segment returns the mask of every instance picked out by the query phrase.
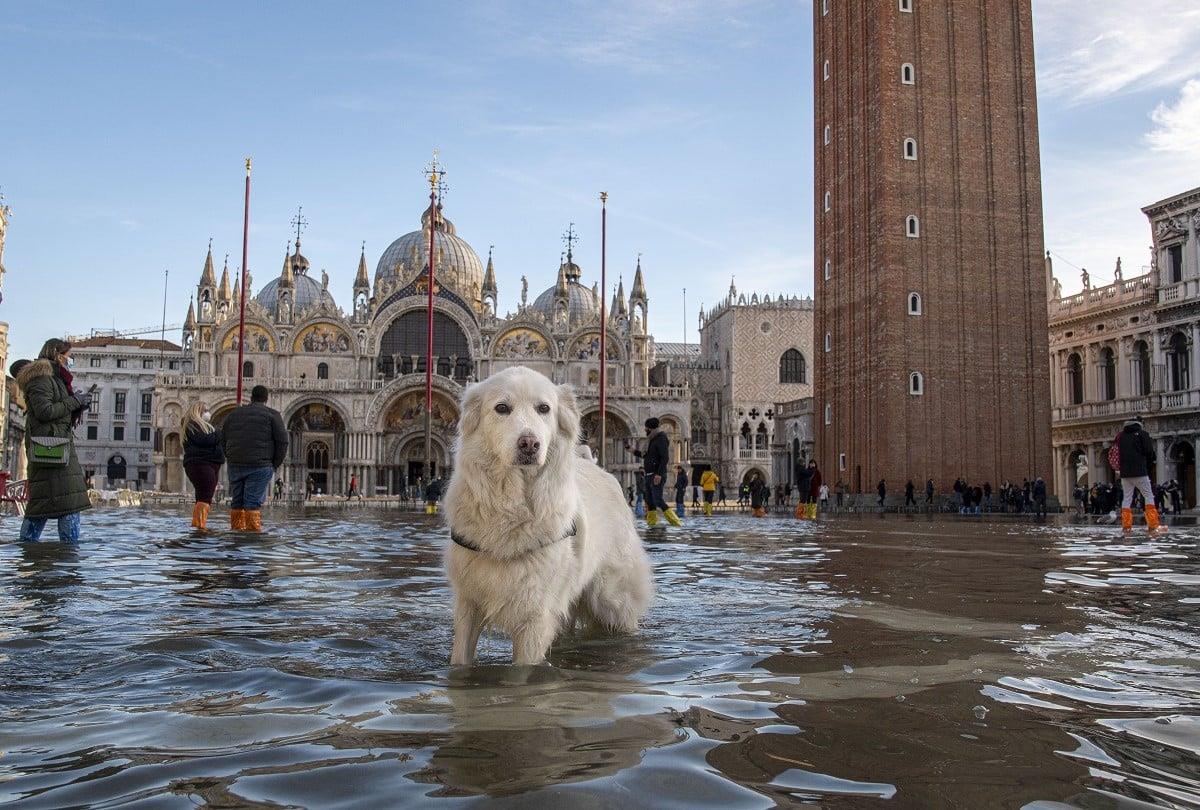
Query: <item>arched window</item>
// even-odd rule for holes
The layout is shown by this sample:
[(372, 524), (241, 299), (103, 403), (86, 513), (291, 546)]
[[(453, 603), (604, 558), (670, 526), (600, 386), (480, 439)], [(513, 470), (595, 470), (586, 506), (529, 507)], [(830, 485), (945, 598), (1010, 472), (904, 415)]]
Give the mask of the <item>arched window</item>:
[(307, 451), (306, 458), (306, 465), (309, 470), (325, 470), (329, 468), (329, 446), (324, 442), (317, 441), (310, 444)]
[(824, 350), (827, 352), (831, 351), (832, 346), (832, 342), (831, 333), (826, 332), (824, 340)]
[(831, 277), (831, 260), (826, 259), (824, 263), (824, 279), (828, 281)]
[(829, 425), (832, 423), (832, 408), (831, 404), (826, 404), (824, 410), (824, 424)]
[(1111, 347), (1105, 347), (1101, 350), (1099, 367), (1100, 383), (1100, 389), (1103, 401), (1111, 401), (1116, 399), (1116, 368), (1115, 355)]
[(1169, 341), (1167, 359), (1170, 390), (1175, 391), (1187, 390), (1189, 386), (1189, 353), (1186, 336), (1181, 332), (1176, 332)]
[(755, 433), (755, 449), (761, 454), (767, 452), (769, 441), (768, 431), (764, 423), (760, 423)]
[(906, 236), (913, 238), (919, 237), (920, 228), (918, 216), (910, 215), (906, 219)]
[(255, 369), (252, 361), (244, 361), (242, 374), (244, 378), (253, 378)]
[(824, 138), (824, 144), (829, 144), (831, 139), (831, 125), (825, 125), (823, 134)]
[(1135, 395), (1145, 396), (1151, 392), (1151, 363), (1148, 345), (1145, 340), (1139, 340), (1134, 343), (1133, 350), (1132, 367)]
[(806, 383), (806, 361), (802, 353), (793, 347), (783, 353), (780, 360), (779, 383), (797, 383), (802, 384)]
[(904, 159), (916, 161), (917, 157), (917, 141), (913, 138), (905, 138), (903, 144), (903, 155)]
[(913, 0), (899, 0), (899, 10), (902, 12), (911, 13), (913, 10)]
[(918, 315), (922, 314), (922, 300), (920, 294), (916, 292), (911, 292), (908, 297), (908, 308), (907, 310), (909, 315)]
[(1071, 353), (1067, 361), (1067, 384), (1070, 400), (1069, 404), (1075, 405), (1082, 404), (1084, 400), (1082, 362), (1079, 353)]
[(904, 63), (901, 67), (901, 79), (903, 84), (907, 85), (911, 85), (915, 84), (915, 67), (910, 63)]
[[(402, 315), (391, 324), (381, 339), (379, 355), (377, 359), (377, 371), (389, 378), (405, 373), (424, 372), (425, 364), (427, 331), (426, 314), (425, 310), (413, 310)], [(449, 368), (453, 370), (454, 379), (464, 383), (469, 375), (471, 352), (467, 337), (454, 319), (442, 312), (434, 311), (434, 356), (439, 374)], [(452, 366), (447, 365), (452, 356), (460, 359)]]
[(323, 362), (318, 364), (317, 369), (317, 379), (321, 380), (325, 380), (329, 378), (329, 365)]
[(825, 59), (823, 66), (823, 80), (828, 80), (830, 76), (830, 61)]
[(923, 375), (919, 372), (914, 371), (910, 373), (909, 380), (909, 394), (918, 396), (924, 394)]
[(824, 194), (824, 210), (827, 212), (831, 210), (831, 194), (828, 190)]
[(829, 0), (822, 0), (822, 16), (827, 15), (829, 11)]

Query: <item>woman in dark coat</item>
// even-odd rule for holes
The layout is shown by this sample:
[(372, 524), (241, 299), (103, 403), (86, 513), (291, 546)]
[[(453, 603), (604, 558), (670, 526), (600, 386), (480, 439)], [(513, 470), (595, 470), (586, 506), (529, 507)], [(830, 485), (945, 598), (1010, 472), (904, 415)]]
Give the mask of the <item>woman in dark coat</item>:
[(220, 469), (225, 462), (221, 432), (211, 424), (211, 414), (203, 403), (197, 402), (190, 408), (181, 425), (183, 437), (183, 464), (186, 475), (194, 487), (196, 495), (192, 519), (192, 526), (202, 531), (206, 529), (206, 523), (219, 477)]
[(16, 379), (26, 404), (26, 445), (28, 461), (28, 502), (20, 532), (20, 541), (33, 542), (39, 541), (47, 521), (52, 518), (57, 520), (60, 542), (74, 543), (80, 540), (80, 513), (91, 506), (85, 479), (74, 447), (73, 430), (91, 403), (91, 392), (76, 394), (72, 386), (70, 343), (54, 338), (45, 343), (38, 359), (22, 368)]
[(753, 517), (765, 517), (765, 512), (764, 504), (767, 487), (758, 473), (754, 473), (749, 485), (749, 493)]

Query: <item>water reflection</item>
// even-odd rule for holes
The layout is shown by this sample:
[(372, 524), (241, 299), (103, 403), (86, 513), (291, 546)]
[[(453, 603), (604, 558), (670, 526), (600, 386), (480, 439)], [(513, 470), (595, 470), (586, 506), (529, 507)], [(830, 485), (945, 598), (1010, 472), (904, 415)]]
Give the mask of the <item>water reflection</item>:
[(266, 537), (193, 536), (177, 514), (113, 510), (92, 515), (92, 540), (76, 550), (56, 544), (0, 546), (0, 752), (0, 798), (35, 807), (189, 803), (222, 806), (420, 805), (474, 797), (549, 805), (751, 807), (809, 802), (832, 806), (1117, 806), (1121, 801), (1180, 806), (1200, 802), (1200, 645), (1196, 630), (1200, 580), (1194, 528), (1151, 543), (1110, 528), (901, 520), (804, 523), (726, 518), (646, 534), (660, 593), (642, 634), (630, 639), (569, 638), (554, 648), (549, 666), (521, 669), (491, 664), (507, 657), (503, 639), (484, 638), (479, 668), (448, 671), (449, 599), (440, 570), (441, 531), (433, 521), (387, 513), (276, 514)]

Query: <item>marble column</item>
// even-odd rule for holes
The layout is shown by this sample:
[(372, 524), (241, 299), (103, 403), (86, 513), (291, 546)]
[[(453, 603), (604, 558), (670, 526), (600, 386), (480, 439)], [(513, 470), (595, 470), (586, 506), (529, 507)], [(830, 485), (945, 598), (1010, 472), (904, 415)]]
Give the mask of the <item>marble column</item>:
[(1200, 388), (1200, 319), (1190, 324), (1189, 375), (1189, 389), (1195, 389)]

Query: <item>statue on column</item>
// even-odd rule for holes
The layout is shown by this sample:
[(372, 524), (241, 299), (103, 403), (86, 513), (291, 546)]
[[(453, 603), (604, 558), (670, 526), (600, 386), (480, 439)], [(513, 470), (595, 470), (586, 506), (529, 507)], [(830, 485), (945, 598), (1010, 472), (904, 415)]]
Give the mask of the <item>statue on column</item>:
[(528, 290), (528, 283), (526, 275), (522, 275), (521, 280), (521, 294), (520, 301), (521, 309), (525, 308), (527, 304)]
[(1085, 291), (1091, 289), (1090, 275), (1086, 269), (1087, 268), (1082, 268), (1081, 273), (1083, 288)]
[(1119, 283), (1123, 281), (1123, 275), (1122, 262), (1121, 257), (1118, 256), (1115, 269), (1114, 274), (1115, 281)]

